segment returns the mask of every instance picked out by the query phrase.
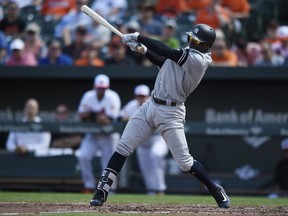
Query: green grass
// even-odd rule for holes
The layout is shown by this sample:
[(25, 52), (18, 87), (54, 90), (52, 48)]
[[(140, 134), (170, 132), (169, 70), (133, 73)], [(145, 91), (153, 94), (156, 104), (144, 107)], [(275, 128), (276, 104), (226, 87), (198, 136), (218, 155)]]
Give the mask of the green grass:
[[(114, 204), (112, 203), (123, 204), (135, 203), (144, 204), (161, 204), (165, 205), (174, 204), (209, 205), (216, 206), (214, 199), (208, 195), (174, 195), (154, 196), (150, 196), (142, 194), (113, 194), (108, 197), (107, 203)], [(83, 204), (89, 206), (89, 202), (93, 195), (80, 194), (76, 193), (58, 193), (23, 192), (0, 192), (0, 202), (33, 202), (37, 203), (41, 202), (54, 203), (64, 203), (68, 202), (77, 203)], [(231, 200), (232, 206), (248, 207), (256, 207), (260, 206), (273, 207), (283, 207), (288, 208), (288, 199), (284, 198), (270, 199), (266, 197), (256, 196), (258, 197), (250, 196), (246, 197), (242, 196), (230, 196)], [(104, 213), (99, 214), (95, 213), (84, 213), (50, 213), (41, 214), (41, 216), (49, 215), (50, 216), (57, 216), (61, 215), (70, 216), (74, 216), (78, 215), (85, 216), (99, 215), (104, 216), (112, 216), (119, 215), (119, 213), (112, 213), (108, 214)], [(146, 214), (136, 214), (137, 216), (142, 215), (148, 215)], [(123, 214), (124, 215), (136, 215), (134, 214), (130, 214)], [(149, 214), (150, 216), (154, 214)], [(182, 216), (186, 214), (181, 214)]]
[[(214, 205), (215, 203), (214, 199), (208, 195), (174, 195), (154, 196), (150, 196), (142, 194), (114, 194), (109, 196), (107, 202), (112, 203), (136, 203), (159, 204), (201, 204)], [(72, 202), (89, 203), (89, 201), (92, 197), (92, 195), (81, 194), (75, 193), (48, 193), (26, 192), (0, 192), (0, 202), (52, 202), (50, 203), (57, 202), (55, 203), (64, 202)], [(263, 206), (261, 205), (270, 206), (284, 206), (288, 207), (288, 199), (284, 198), (270, 199), (266, 197), (256, 196), (230, 196), (232, 205), (237, 206)]]

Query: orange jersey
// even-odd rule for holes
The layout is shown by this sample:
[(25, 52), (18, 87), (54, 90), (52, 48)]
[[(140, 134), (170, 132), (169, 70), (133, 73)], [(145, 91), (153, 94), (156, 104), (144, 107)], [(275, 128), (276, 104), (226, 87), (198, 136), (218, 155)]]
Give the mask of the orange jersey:
[(187, 7), (190, 9), (196, 10), (196, 11), (204, 8), (210, 5), (211, 4), (211, 0), (187, 0)]
[(186, 1), (184, 0), (158, 0), (156, 7), (156, 11), (158, 14), (175, 17), (176, 16), (180, 13), (185, 12), (187, 9)]
[(238, 64), (238, 58), (236, 54), (236, 53), (233, 52), (229, 50), (225, 50), (223, 55), (221, 56), (217, 56), (213, 51), (212, 54), (212, 58), (213, 62), (218, 63), (225, 63), (229, 66), (237, 66)]
[[(222, 28), (221, 23), (220, 21), (218, 12), (211, 12), (209, 8), (204, 8), (200, 10), (199, 9), (196, 20), (195, 21), (196, 24), (204, 23), (211, 26), (212, 28), (217, 29)], [(221, 8), (221, 14), (227, 21), (230, 19), (230, 15), (228, 12), (228, 11), (223, 8)]]
[(222, 0), (221, 5), (228, 8), (233, 12), (249, 12), (250, 10), (250, 5), (248, 1), (246, 0)]
[(41, 12), (44, 16), (50, 15), (55, 16), (61, 16), (65, 15), (71, 10), (75, 9), (76, 7), (76, 0), (44, 0), (42, 7)]

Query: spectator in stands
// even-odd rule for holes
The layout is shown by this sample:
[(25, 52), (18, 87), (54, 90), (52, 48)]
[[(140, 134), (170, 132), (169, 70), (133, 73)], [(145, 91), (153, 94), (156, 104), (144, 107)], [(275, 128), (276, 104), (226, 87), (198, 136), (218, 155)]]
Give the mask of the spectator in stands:
[(87, 47), (87, 40), (86, 42), (87, 31), (86, 27), (81, 25), (77, 27), (75, 33), (74, 31), (75, 36), (71, 43), (67, 46), (64, 46), (63, 50), (63, 54), (64, 53), (72, 57), (73, 59), (74, 60), (81, 57), (83, 52)]
[(260, 43), (265, 44), (267, 43), (270, 44), (271, 48), (273, 51), (273, 52), (286, 58), (286, 57), (288, 53), (287, 43), (288, 37), (288, 26), (283, 25), (279, 25), (277, 21), (273, 20), (272, 20), (267, 24), (266, 29), (266, 34)]
[(255, 64), (255, 60), (259, 57), (261, 53), (261, 49), (262, 49), (260, 44), (255, 42), (250, 41), (246, 41), (248, 40), (242, 38), (239, 38), (235, 41), (235, 45), (230, 49), (236, 53), (238, 60), (238, 66), (252, 66)]
[(60, 41), (56, 39), (51, 39), (53, 40), (48, 41), (47, 47), (48, 45), (48, 51), (47, 55), (39, 60), (39, 64), (40, 66), (42, 65), (61, 66), (70, 66), (74, 64), (72, 57), (63, 53), (62, 52), (62, 46)]
[(225, 32), (225, 36), (228, 37), (231, 31), (233, 31), (233, 25), (231, 16), (229, 11), (220, 5), (219, 0), (212, 0), (212, 3), (207, 7), (198, 10), (195, 22), (195, 24), (205, 23), (215, 29), (220, 29), (224, 31)]
[(15, 39), (11, 42), (10, 47), (11, 54), (10, 54), (6, 63), (6, 65), (11, 66), (37, 66), (38, 64), (38, 62), (35, 56), (32, 52), (28, 51), (25, 51), (25, 44), (23, 40), (18, 38), (16, 39)]
[(279, 44), (280, 42), (280, 41), (277, 35), (277, 30), (279, 26), (278, 22), (275, 20), (270, 20), (267, 24), (265, 29), (266, 33), (263, 38), (262, 37), (261, 43), (267, 43), (271, 44), (271, 47), (274, 47), (274, 44)]
[(64, 44), (67, 46), (71, 44), (74, 39), (76, 28), (79, 26), (84, 26), (88, 29), (91, 29), (93, 20), (81, 11), (81, 6), (83, 5), (87, 5), (89, 2), (89, 0), (77, 0), (76, 3), (76, 10), (71, 10), (68, 14), (63, 16), (60, 20), (55, 27), (55, 29), (54, 36), (59, 39), (62, 39)]
[(274, 181), (276, 196), (283, 196), (287, 197), (288, 195), (288, 138), (286, 138), (282, 140), (281, 144), (281, 148), (284, 154), (284, 157), (280, 160), (277, 163), (275, 167), (274, 174)]
[[(49, 149), (50, 142), (51, 140), (51, 136), (50, 132), (24, 132), (10, 131), (7, 141), (6, 146), (7, 151), (19, 154), (34, 153), (36, 154), (41, 152), (46, 151)], [(37, 100), (32, 98), (26, 101), (24, 109), (24, 115), (22, 121), (25, 122), (32, 122), (37, 123), (41, 121), (40, 117), (38, 116), (39, 108), (39, 104)]]
[[(52, 133), (52, 138), (50, 148), (69, 148), (76, 149), (79, 147), (82, 140), (82, 135), (77, 133)], [(61, 103), (56, 106), (55, 113), (55, 122), (63, 123), (64, 122), (69, 122), (70, 120), (70, 112), (66, 104)]]
[(18, 6), (20, 10), (23, 8), (31, 6), (33, 6), (37, 8), (41, 8), (41, 5), (43, 0), (13, 0), (13, 2), (17, 3)]
[(187, 7), (186, 0), (176, 0), (178, 1), (172, 0), (158, 0), (156, 4), (156, 14), (163, 18), (174, 19), (178, 16), (187, 11)]
[(228, 9), (230, 12), (232, 18), (233, 28), (233, 32), (231, 31), (233, 34), (232, 37), (238, 36), (239, 37), (245, 37), (246, 35), (246, 28), (247, 20), (250, 16), (250, 4), (248, 0), (236, 0), (238, 1), (232, 0), (221, 0), (220, 2), (223, 7)]
[(279, 40), (279, 43), (277, 43), (273, 44), (272, 48), (274, 51), (276, 53), (284, 57), (284, 58), (288, 57), (288, 26), (279, 26), (277, 30), (277, 36)]
[(101, 48), (103, 47), (99, 47), (98, 43), (95, 41), (93, 41), (89, 43), (86, 49), (87, 50), (84, 50), (81, 56), (74, 61), (75, 66), (90, 66), (101, 67), (105, 66), (105, 62), (100, 56)]
[(118, 23), (123, 21), (127, 8), (128, 5), (127, 0), (93, 0), (95, 1), (91, 4), (91, 8), (102, 16), (107, 20), (113, 24)]
[(212, 28), (217, 29), (222, 29), (231, 22), (231, 16), (229, 11), (223, 7), (221, 5), (218, 0), (212, 0), (211, 4), (210, 4), (206, 7), (201, 8), (198, 12), (197, 15), (195, 22), (195, 24), (204, 23), (205, 23), (211, 26)]
[(269, 67), (282, 66), (284, 62), (285, 59), (281, 56), (273, 52), (272, 47), (271, 49), (271, 44), (267, 43), (262, 43), (261, 47), (262, 47), (261, 55), (255, 61), (254, 67), (255, 66), (262, 66)]
[(186, 2), (189, 11), (193, 12), (197, 14), (198, 11), (201, 10), (202, 10), (207, 7), (211, 4), (211, 0), (186, 0), (187, 4)]
[(4, 18), (0, 22), (0, 31), (2, 31), (8, 37), (10, 42), (12, 39), (22, 37), (26, 27), (26, 22), (20, 17), (20, 13), (18, 5), (15, 2), (11, 1), (10, 1), (5, 9), (6, 11)]
[(5, 64), (7, 59), (7, 41), (6, 37), (4, 33), (0, 31), (0, 65)]
[(113, 37), (109, 47), (109, 50), (107, 54), (107, 58), (105, 60), (106, 65), (116, 65), (121, 66), (134, 65), (136, 64), (133, 58), (126, 55), (126, 45), (125, 45), (121, 42), (121, 38), (118, 36), (114, 36), (116, 37)]
[(226, 41), (222, 38), (216, 38), (211, 50), (212, 60), (213, 60), (211, 65), (214, 66), (219, 66), (236, 67), (238, 64), (238, 59), (236, 53), (235, 53), (227, 48)]
[(102, 25), (96, 22), (93, 22), (93, 26), (92, 27), (88, 29), (87, 41), (91, 42), (94, 41), (98, 44), (97, 45), (103, 49), (107, 48), (107, 47), (111, 41), (112, 36), (112, 32), (108, 29)]
[(75, 10), (76, 10), (76, 1), (74, 0), (43, 0), (41, 11), (41, 13), (45, 18), (45, 20), (52, 20), (59, 21), (63, 16), (67, 15), (70, 11)]
[(25, 47), (25, 51), (33, 53), (37, 60), (37, 61), (43, 56), (45, 48), (45, 43), (41, 37), (41, 27), (36, 23), (32, 22), (28, 24), (25, 31), (24, 39)]
[(141, 28), (140, 34), (150, 37), (156, 36), (160, 36), (162, 33), (163, 26), (163, 22), (158, 19), (157, 19), (155, 10), (155, 3), (154, 3), (150, 1), (140, 1), (137, 7), (137, 16), (136, 18), (140, 25), (140, 30)]
[(170, 47), (175, 49), (180, 48), (180, 40), (176, 37), (177, 29), (178, 29), (176, 21), (172, 19), (170, 19), (166, 21), (161, 35), (158, 39)]
[(232, 0), (221, 0), (221, 5), (224, 7), (228, 8), (231, 12), (232, 17), (235, 18), (239, 19), (244, 18), (248, 18), (250, 15), (250, 4), (248, 0), (236, 0), (238, 1)]

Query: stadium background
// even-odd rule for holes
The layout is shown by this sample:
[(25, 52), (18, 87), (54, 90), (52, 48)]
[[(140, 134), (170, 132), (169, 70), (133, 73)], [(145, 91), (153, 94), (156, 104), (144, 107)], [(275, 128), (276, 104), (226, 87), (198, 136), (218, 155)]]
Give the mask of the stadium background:
[[(271, 187), (273, 171), (276, 162), (281, 158), (280, 140), (288, 136), (287, 122), (287, 107), (288, 77), (286, 68), (210, 68), (202, 83), (189, 99), (187, 105), (187, 122), (191, 127), (187, 133), (191, 153), (202, 162), (215, 179), (222, 182), (230, 191), (237, 193), (263, 193)], [(7, 112), (15, 113), (22, 110), (25, 100), (29, 97), (34, 97), (40, 102), (42, 115), (49, 121), (50, 115), (57, 104), (65, 100), (72, 110), (76, 110), (82, 94), (92, 86), (93, 77), (99, 73), (107, 73), (111, 78), (111, 88), (117, 91), (121, 96), (122, 104), (126, 103), (133, 95), (133, 86), (145, 82), (152, 88), (157, 68), (129, 67), (82, 68), (70, 67), (60, 68), (30, 67), (9, 67), (1, 66), (0, 75), (0, 95), (1, 127), (8, 121)], [(1, 131), (0, 136), (1, 157), (0, 172), (1, 189), (34, 190), (78, 190), (81, 186), (74, 158), (69, 157), (53, 160), (29, 157), (19, 159), (5, 153), (5, 143), (8, 131)], [(285, 11), (286, 1), (274, 1), (264, 0), (260, 11), (252, 10), (250, 22), (247, 27), (264, 34), (264, 26), (270, 19), (275, 18), (283, 22), (288, 19)], [(239, 114), (251, 111), (255, 114), (258, 110), (273, 116), (264, 123), (252, 121), (237, 123), (221, 121), (217, 123), (208, 123), (207, 114), (209, 110), (225, 113), (235, 112)], [(191, 179), (186, 181), (186, 175), (182, 173), (175, 173), (167, 168), (167, 174), (168, 192), (174, 193), (197, 192), (204, 191), (196, 180), (189, 191), (186, 186), (191, 185)], [(143, 184), (134, 155), (129, 166), (133, 167), (128, 180), (131, 192), (143, 191)], [(236, 128), (244, 128), (248, 129), (248, 135), (243, 135), (240, 130), (231, 133), (226, 129)], [(18, 166), (19, 161), (24, 164), (31, 165), (39, 164), (28, 171)], [(217, 130), (212, 134), (207, 133), (207, 126), (215, 126), (226, 130)], [(251, 137), (255, 140), (265, 140), (257, 146), (246, 137)], [(186, 28), (185, 17), (180, 17), (183, 21), (181, 28)], [(236, 172), (238, 168), (242, 168), (242, 178)], [(262, 1), (252, 0), (250, 4), (258, 4)], [(63, 160), (57, 170), (54, 165), (59, 164), (59, 160)], [(204, 124), (204, 129), (197, 128), (198, 124)], [(250, 130), (257, 125), (258, 130)], [(98, 162), (96, 158), (95, 165), (96, 171)], [(176, 183), (177, 178), (182, 184)]]

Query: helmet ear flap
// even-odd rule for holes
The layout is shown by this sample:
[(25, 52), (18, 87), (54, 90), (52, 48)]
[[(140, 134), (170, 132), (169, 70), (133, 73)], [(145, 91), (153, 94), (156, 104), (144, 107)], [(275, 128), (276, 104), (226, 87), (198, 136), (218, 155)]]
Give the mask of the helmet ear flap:
[(190, 37), (192, 36), (188, 35), (187, 36), (187, 41), (189, 44), (191, 40)]

